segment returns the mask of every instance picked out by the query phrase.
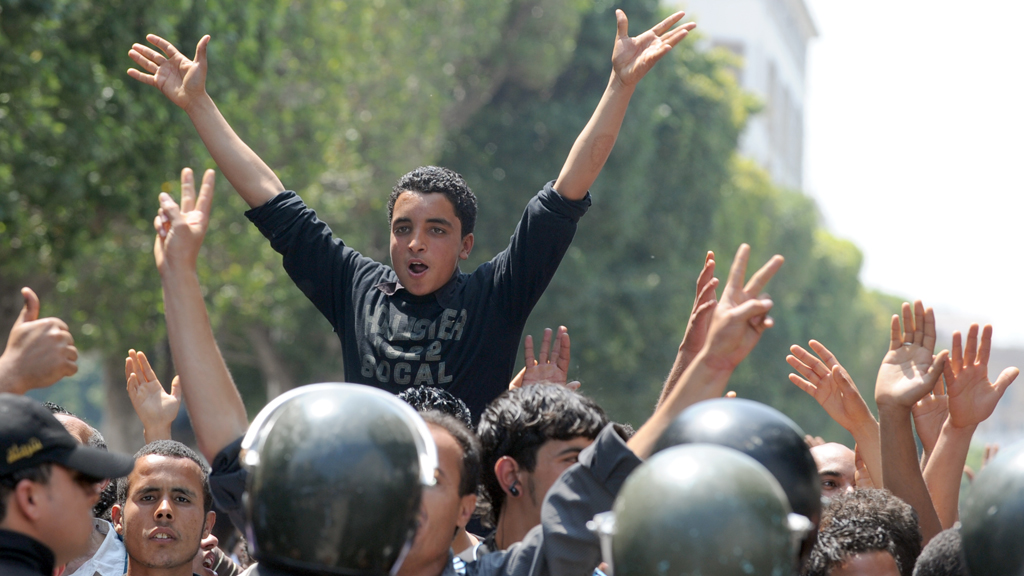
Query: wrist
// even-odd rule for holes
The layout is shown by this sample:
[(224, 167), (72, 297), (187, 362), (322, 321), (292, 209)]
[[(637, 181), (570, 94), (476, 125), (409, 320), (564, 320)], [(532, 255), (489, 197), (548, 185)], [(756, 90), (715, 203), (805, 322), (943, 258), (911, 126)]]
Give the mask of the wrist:
[(941, 434), (952, 437), (972, 437), (979, 424), (971, 424), (964, 426), (958, 426), (953, 423), (953, 419), (950, 417), (944, 421)]
[(188, 105), (184, 107), (184, 111), (188, 114), (190, 118), (194, 118), (212, 110), (217, 109), (212, 99), (204, 89), (201, 95), (191, 100)]
[(11, 360), (10, 355), (6, 353), (0, 356), (0, 393), (9, 393), (23, 395), (26, 391), (21, 381), (22, 379), (18, 376), (14, 367), (15, 362)]
[(879, 443), (879, 423), (872, 418), (868, 421), (864, 422), (855, 427), (851, 427), (848, 431), (853, 437), (855, 442), (862, 445), (870, 443)]
[(165, 425), (144, 427), (144, 439), (147, 444), (159, 440), (168, 440), (172, 439), (171, 432), (171, 424)]
[(911, 415), (911, 406), (905, 406), (892, 399), (880, 398), (876, 398), (879, 414), (879, 420), (880, 422), (890, 418), (901, 418), (908, 419)]
[(635, 90), (636, 84), (628, 84), (623, 81), (616, 71), (613, 70), (611, 76), (607, 90), (613, 93), (621, 94), (627, 97), (631, 96)]

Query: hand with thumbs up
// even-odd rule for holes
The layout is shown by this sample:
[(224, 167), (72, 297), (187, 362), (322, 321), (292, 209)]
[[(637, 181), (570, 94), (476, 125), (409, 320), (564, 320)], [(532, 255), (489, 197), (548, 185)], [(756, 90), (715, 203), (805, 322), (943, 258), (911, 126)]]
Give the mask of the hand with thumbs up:
[(63, 378), (77, 373), (78, 354), (73, 338), (66, 323), (58, 318), (38, 318), (40, 307), (38, 296), (28, 287), (21, 290), (25, 304), (10, 333), (5, 351), (0, 357), (0, 392), (23, 394), (29, 390), (48, 387)]

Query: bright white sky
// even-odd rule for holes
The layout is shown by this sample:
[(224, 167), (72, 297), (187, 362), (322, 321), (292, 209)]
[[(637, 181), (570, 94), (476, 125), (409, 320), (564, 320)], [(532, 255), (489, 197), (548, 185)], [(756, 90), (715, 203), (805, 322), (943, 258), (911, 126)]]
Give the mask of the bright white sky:
[(1024, 346), (1024, 237), (1021, 233), (1024, 208), (1024, 37), (1019, 28), (1024, 18), (1024, 3), (988, 0), (955, 3), (948, 0), (872, 0), (854, 4), (832, 0), (808, 0), (821, 36), (812, 42), (808, 59), (804, 188), (817, 201), (831, 231), (858, 244), (865, 256), (861, 277), (866, 285), (907, 298), (919, 298), (939, 312), (940, 331), (965, 330), (969, 321), (992, 322), (996, 347)]

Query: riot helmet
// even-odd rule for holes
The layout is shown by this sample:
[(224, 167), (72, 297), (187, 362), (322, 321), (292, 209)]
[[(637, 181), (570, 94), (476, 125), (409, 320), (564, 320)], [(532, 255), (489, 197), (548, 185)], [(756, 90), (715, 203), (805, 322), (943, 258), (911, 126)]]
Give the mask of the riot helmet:
[(970, 574), (992, 576), (1018, 576), (1024, 573), (1024, 547), (1020, 544), (1024, 536), (1024, 443), (1018, 443), (1008, 449), (1002, 450), (975, 478), (963, 505), (961, 534), (963, 551)]
[(414, 537), (423, 487), (433, 485), (438, 456), (428, 427), (409, 405), (384, 391), (362, 385), (333, 383), (302, 386), (276, 398), (259, 413), (242, 441), (240, 459), (248, 473), (246, 498), (247, 532), (253, 555), (261, 564), (285, 570), (347, 575), (384, 575), (397, 568)]
[(811, 527), (807, 518), (792, 513), (784, 492), (778, 482), (767, 469), (752, 458), (733, 449), (709, 444), (690, 444), (667, 449), (655, 455), (635, 470), (625, 482), (615, 501), (612, 512), (599, 515), (591, 525), (601, 536), (604, 556), (615, 576), (689, 574), (789, 576), (794, 573), (795, 549)]
[(804, 440), (804, 433), (794, 421), (773, 408), (751, 400), (721, 398), (699, 402), (680, 413), (661, 436), (655, 446), (655, 452), (680, 444), (691, 443), (705, 443), (723, 445), (737, 450), (755, 459), (773, 474), (785, 492), (793, 511), (806, 517), (817, 526), (821, 512), (821, 486), (816, 464)]

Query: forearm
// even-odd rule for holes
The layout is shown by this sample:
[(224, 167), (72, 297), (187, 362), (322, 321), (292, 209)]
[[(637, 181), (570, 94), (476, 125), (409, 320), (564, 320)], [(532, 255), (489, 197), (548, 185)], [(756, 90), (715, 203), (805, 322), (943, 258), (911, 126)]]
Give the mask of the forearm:
[(958, 508), (961, 482), (965, 463), (976, 426), (961, 428), (955, 427), (947, 420), (942, 429), (934, 449), (924, 469), (924, 478), (943, 529), (952, 527), (958, 519)]
[(872, 419), (856, 430), (850, 430), (870, 475), (873, 486), (884, 486), (883, 467), (882, 462), (880, 433), (878, 423)]
[(7, 353), (0, 356), (0, 393), (8, 393), (22, 395), (25, 393), (25, 387), (21, 384), (21, 379), (17, 376), (13, 361)]
[(148, 425), (144, 423), (144, 439), (147, 444), (159, 440), (171, 440), (172, 438), (170, 425)]
[(598, 176), (609, 156), (616, 140), (631, 97), (636, 87), (623, 85), (613, 72), (606, 89), (598, 105), (589, 121), (574, 143), (557, 179), (554, 188), (564, 197), (571, 200), (583, 199)]
[(664, 403), (676, 386), (686, 369), (693, 361), (694, 355), (685, 350), (680, 346), (675, 360), (661, 392), (657, 405), (658, 408)]
[(719, 397), (723, 394), (733, 369), (713, 365), (703, 353), (699, 353), (673, 388), (666, 399), (656, 410), (654, 414), (636, 433), (629, 441), (628, 445), (639, 458), (644, 459), (650, 456), (657, 441), (676, 416), (688, 407), (703, 400)]
[(253, 208), (261, 206), (283, 191), (284, 187), (280, 180), (270, 167), (247, 145), (238, 136), (227, 122), (209, 95), (205, 95), (186, 110), (200, 137), (223, 174), (247, 204)]
[(917, 513), (924, 544), (941, 531), (941, 524), (935, 510), (919, 467), (911, 422), (910, 407), (888, 405), (879, 403), (881, 457), (884, 474), (882, 486), (914, 508)]
[(215, 341), (195, 269), (175, 269), (167, 265), (161, 272), (164, 294), (165, 311), (169, 341), (175, 366), (180, 377), (184, 400), (189, 412), (200, 450), (210, 462), (219, 451), (245, 433), (248, 427), (248, 420), (244, 405)]

